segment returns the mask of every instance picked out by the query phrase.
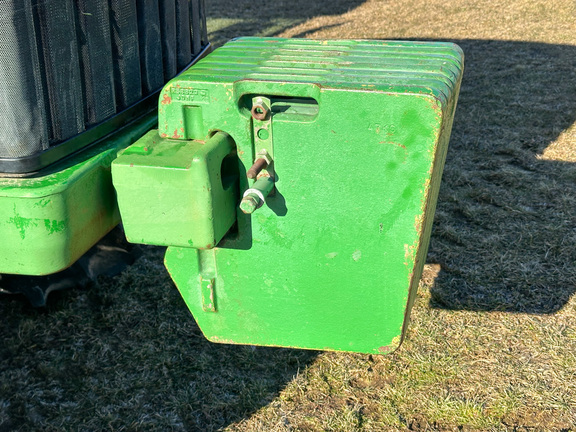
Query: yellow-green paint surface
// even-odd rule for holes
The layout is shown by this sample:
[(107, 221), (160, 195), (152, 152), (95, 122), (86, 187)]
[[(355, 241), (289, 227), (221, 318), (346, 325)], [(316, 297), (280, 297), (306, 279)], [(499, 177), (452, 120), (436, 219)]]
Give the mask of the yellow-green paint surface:
[[(237, 149), (239, 197), (254, 183), (245, 176), (262, 147), (272, 155), (275, 188), (264, 205), (249, 216), (240, 211), (236, 200), (236, 221), (215, 248), (204, 250), (173, 245), (167, 249), (165, 264), (207, 339), (217, 342), (281, 346), (374, 353), (389, 353), (401, 343), (427, 252), (430, 231), (463, 68), (463, 53), (454, 44), (380, 41), (328, 41), (244, 38), (229, 42), (163, 88), (159, 105), (159, 134), (163, 139), (186, 142), (192, 146), (219, 130), (231, 137)], [(260, 97), (271, 104), (270, 120), (262, 121), (251, 118), (252, 103)], [(178, 191), (184, 208), (191, 197)], [(158, 166), (158, 160), (150, 156), (148, 164)], [(142, 187), (155, 188), (151, 182)], [(132, 223), (123, 215), (125, 225)]]
[(120, 221), (110, 170), (110, 165), (118, 150), (134, 142), (156, 123), (156, 115), (151, 115), (119, 131), (92, 150), (51, 167), (39, 175), (29, 178), (0, 178), (0, 273), (31, 275), (42, 275), (55, 273), (66, 268), (72, 264)]
[(160, 138), (154, 129), (133, 145), (119, 154), (112, 167), (114, 182), (123, 219), (127, 221), (124, 226), (127, 239), (134, 243), (143, 243), (167, 246), (172, 245), (205, 249), (213, 248), (234, 222), (236, 215), (237, 185), (234, 181), (228, 182), (222, 176), (221, 166), (225, 159), (235, 157), (235, 144), (227, 134), (218, 133), (206, 141), (186, 141)]

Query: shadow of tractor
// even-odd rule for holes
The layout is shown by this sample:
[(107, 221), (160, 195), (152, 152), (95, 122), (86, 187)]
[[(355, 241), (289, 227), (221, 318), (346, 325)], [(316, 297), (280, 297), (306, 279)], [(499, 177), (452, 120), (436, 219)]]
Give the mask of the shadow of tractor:
[(489, 40), (456, 40), (466, 53), (466, 67), (441, 189), (429, 253), (428, 262), (440, 264), (441, 269), (431, 290), (433, 307), (483, 311), (495, 310), (532, 313), (552, 313), (560, 309), (576, 291), (576, 164), (553, 159), (553, 152), (544, 152), (554, 141), (573, 143), (562, 148), (573, 148), (561, 157), (576, 161), (574, 134), (563, 133), (576, 121), (576, 46)]
[(314, 17), (340, 15), (361, 5), (366, 0), (351, 0), (347, 2), (318, 2), (303, 0), (284, 1), (269, 3), (261, 3), (250, 0), (239, 0), (232, 3), (228, 0), (214, 0), (207, 3), (207, 21), (210, 34), (210, 40), (214, 47), (218, 47), (228, 40), (239, 36), (275, 36), (290, 28), (298, 25)]

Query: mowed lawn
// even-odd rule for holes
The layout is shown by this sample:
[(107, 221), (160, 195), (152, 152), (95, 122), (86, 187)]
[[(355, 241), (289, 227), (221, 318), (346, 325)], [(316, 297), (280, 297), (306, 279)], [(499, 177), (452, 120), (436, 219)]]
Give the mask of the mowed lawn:
[(294, 37), (443, 40), (459, 43), (466, 55), (466, 68), (440, 195), (428, 257), (406, 341), (392, 356), (374, 356), (211, 344), (204, 339), (162, 265), (163, 249), (150, 247), (136, 263), (117, 278), (103, 278), (88, 288), (54, 293), (46, 310), (34, 310), (19, 298), (0, 296), (0, 431), (217, 431), (321, 431), (456, 430), (576, 431), (576, 114), (576, 3), (572, 0), (544, 1), (362, 0), (257, 2), (245, 0), (207, 0), (210, 37), (215, 46), (232, 37), (250, 35)]

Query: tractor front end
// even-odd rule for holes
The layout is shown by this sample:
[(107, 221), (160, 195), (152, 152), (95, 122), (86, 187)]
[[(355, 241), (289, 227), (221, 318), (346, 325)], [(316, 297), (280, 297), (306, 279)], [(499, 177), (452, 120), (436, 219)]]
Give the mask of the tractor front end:
[[(199, 1), (178, 0), (173, 2), (99, 0), (91, 1), (22, 0), (5, 2), (0, 7), (0, 206), (0, 278), (0, 288), (17, 292), (21, 283), (11, 275), (41, 276), (59, 273), (72, 265), (121, 221), (111, 178), (110, 166), (119, 150), (132, 144), (157, 124), (157, 97), (164, 84), (208, 51), (203, 3)], [(39, 306), (45, 302), (45, 290), (40, 288), (31, 300)]]

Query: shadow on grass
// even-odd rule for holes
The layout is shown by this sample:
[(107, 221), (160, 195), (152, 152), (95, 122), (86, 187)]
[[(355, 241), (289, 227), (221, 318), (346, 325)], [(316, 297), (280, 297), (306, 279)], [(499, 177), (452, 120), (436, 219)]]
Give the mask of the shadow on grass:
[(232, 7), (230, 0), (212, 0), (207, 3), (208, 26), (210, 33), (210, 40), (214, 47), (218, 47), (228, 40), (239, 36), (275, 36), (290, 28), (300, 24), (312, 18), (323, 16), (341, 15), (359, 6), (367, 0), (336, 1), (336, 2), (300, 0), (273, 2), (256, 2), (252, 0), (237, 0)]
[[(441, 270), (432, 289), (432, 307), (486, 311), (498, 310), (542, 314), (558, 311), (576, 291), (576, 164), (541, 158), (545, 149), (576, 121), (576, 46), (485, 40), (458, 40), (466, 55), (466, 67), (441, 189), (429, 254), (427, 262), (440, 264)], [(573, 161), (576, 150), (572, 144), (572, 155)]]
[(162, 248), (148, 248), (142, 257), (121, 275), (113, 278), (104, 277), (88, 289), (65, 290), (53, 293), (45, 310), (32, 308), (27, 302), (3, 296), (0, 306), (1, 321), (0, 334), (0, 431), (65, 430), (129, 430), (216, 431), (249, 417), (262, 407), (270, 404), (287, 384), (316, 358), (318, 352), (301, 350), (213, 344), (204, 338), (162, 265)]

